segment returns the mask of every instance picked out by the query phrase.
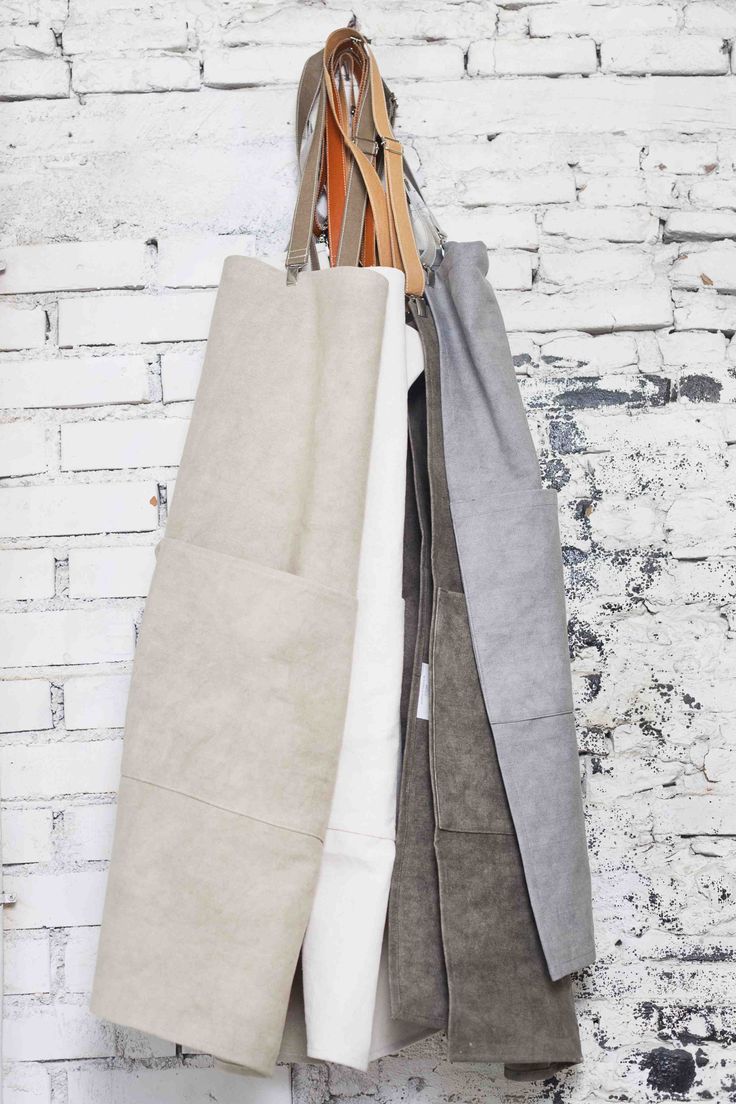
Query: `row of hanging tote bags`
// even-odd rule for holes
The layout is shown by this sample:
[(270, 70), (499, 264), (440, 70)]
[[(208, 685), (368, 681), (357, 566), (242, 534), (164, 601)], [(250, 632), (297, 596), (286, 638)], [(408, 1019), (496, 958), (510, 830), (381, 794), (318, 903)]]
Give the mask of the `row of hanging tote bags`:
[[(543, 1078), (581, 1058), (569, 975), (594, 959), (590, 886), (577, 760), (555, 493), (543, 487), (482, 245), (446, 242), (429, 214), (392, 131), (395, 102), (362, 35), (346, 27), (306, 63), (298, 92), (296, 131), (301, 180), (284, 272), (259, 259), (233, 256), (224, 265), (199, 389), (137, 649), (126, 723), (123, 774), (92, 1006), (100, 1016), (212, 1054), (223, 1064), (268, 1076), (277, 1060), (327, 1060), (357, 1067), (436, 1031), (446, 1030), (451, 1061), (502, 1062), (510, 1079)], [(320, 270), (315, 241), (328, 243), (330, 265)]]

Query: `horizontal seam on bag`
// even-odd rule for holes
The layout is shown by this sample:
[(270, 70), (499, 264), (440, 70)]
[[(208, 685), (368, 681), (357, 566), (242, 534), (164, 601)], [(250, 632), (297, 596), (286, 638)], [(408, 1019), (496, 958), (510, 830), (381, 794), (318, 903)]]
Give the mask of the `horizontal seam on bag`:
[(166, 536), (162, 538), (161, 545), (165, 541), (180, 545), (202, 553), (230, 559), (257, 574), (262, 574), (277, 578), (287, 579), (303, 585), (308, 589), (331, 596), (353, 605), (357, 603), (357, 597), (345, 591), (341, 591), (303, 576), (265, 565), (252, 560), (219, 550), (206, 547), (180, 538)]
[(325, 841), (315, 834), (289, 826), (265, 820), (196, 796), (185, 791), (156, 782), (128, 774), (122, 774), (122, 778), (163, 790), (167, 792), (193, 800), (215, 809), (284, 831), (314, 839), (322, 845)]
[(450, 827), (438, 824), (436, 831), (460, 834), (487, 835), (502, 837), (515, 837), (517, 833), (513, 830), (498, 830), (482, 828), (462, 827)]
[(542, 715), (536, 715), (522, 718), (512, 719), (500, 719), (496, 718), (490, 719), (491, 727), (495, 724), (508, 724), (527, 723), (532, 721), (564, 716), (574, 716), (574, 709), (569, 709), (554, 713)]

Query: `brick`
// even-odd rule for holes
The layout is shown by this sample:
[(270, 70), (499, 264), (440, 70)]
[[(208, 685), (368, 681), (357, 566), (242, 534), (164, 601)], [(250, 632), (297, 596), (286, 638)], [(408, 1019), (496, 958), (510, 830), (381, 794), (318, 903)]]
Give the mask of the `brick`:
[(69, 1070), (69, 1104), (98, 1104), (102, 1100), (123, 1101), (127, 1104), (197, 1104), (205, 1100), (214, 1104), (243, 1104), (243, 1092), (247, 1093), (248, 1104), (292, 1104), (289, 1066), (278, 1066), (269, 1078), (241, 1077), (220, 1069), (184, 1067), (164, 1069), (138, 1068), (134, 1081), (125, 1070), (81, 1068)]
[(659, 328), (672, 324), (672, 304), (668, 288), (663, 284), (646, 287), (610, 287), (602, 285), (592, 291), (584, 290), (552, 295), (513, 293), (500, 293), (499, 302), (507, 328), (511, 330), (533, 330), (541, 332), (564, 329), (578, 329), (593, 333), (603, 333), (615, 331)]
[(349, 7), (332, 9), (317, 8), (306, 10), (297, 5), (276, 8), (271, 11), (259, 9), (238, 9), (239, 18), (227, 23), (222, 40), (228, 45), (261, 44), (276, 44), (279, 48), (293, 44), (301, 48), (301, 56), (297, 59), (298, 68), (293, 79), (298, 80), (301, 68), (308, 55), (308, 44), (314, 45), (315, 50), (324, 45), (324, 41), (335, 27), (348, 24), (352, 15)]
[(717, 209), (722, 208), (736, 208), (736, 180), (711, 177), (694, 183), (690, 191), (690, 199), (694, 206)]
[(728, 57), (719, 38), (694, 35), (650, 35), (644, 36), (622, 35), (614, 38), (605, 38), (601, 45), (601, 68), (603, 72), (633, 75), (659, 74), (668, 75), (722, 74), (728, 72)]
[(138, 356), (103, 356), (82, 358), (68, 357), (50, 360), (34, 360), (0, 361), (0, 405), (12, 408), (77, 407), (121, 403), (138, 403), (147, 401), (149, 396), (148, 370), (145, 358)]
[(590, 515), (590, 527), (595, 540), (604, 548), (612, 550), (641, 548), (660, 543), (663, 538), (662, 520), (655, 505), (643, 498), (633, 501), (609, 495), (604, 501), (595, 504)]
[(523, 39), (499, 38), (492, 41), (478, 41), (471, 44), (468, 54), (468, 72), (470, 76), (487, 76), (495, 74), (545, 75), (552, 76), (567, 74), (590, 74), (597, 70), (597, 55), (593, 39), (557, 37), (547, 39)]
[(188, 419), (172, 418), (142, 418), (119, 421), (76, 422), (63, 425), (61, 432), (61, 470), (89, 471), (96, 470), (178, 465), (189, 425)]
[(5, 808), (2, 812), (2, 860), (4, 864), (42, 863), (50, 861), (52, 854), (51, 838), (52, 822), (51, 811), (47, 809), (13, 809)]
[(565, 288), (578, 284), (583, 285), (602, 282), (615, 283), (652, 277), (652, 260), (650, 254), (628, 249), (593, 249), (575, 253), (555, 252), (545, 249), (540, 254), (538, 280)]
[(40, 307), (16, 307), (0, 303), (0, 350), (5, 351), (39, 347), (45, 344), (47, 319), (45, 310)]
[[(689, 490), (679, 495), (668, 509), (665, 526), (668, 544), (674, 557), (680, 559), (696, 559), (712, 555), (733, 555), (736, 550), (736, 520), (726, 495), (710, 488), (706, 490)], [(733, 685), (727, 684), (725, 688), (732, 695)]]
[(726, 349), (726, 340), (722, 333), (675, 332), (667, 334), (657, 334), (657, 340), (663, 361), (667, 365), (716, 364), (724, 360)]
[(669, 214), (665, 226), (664, 241), (709, 240), (719, 240), (729, 238), (736, 238), (736, 212), (726, 211), (701, 212), (696, 211), (677, 211)]
[(61, 742), (44, 745), (8, 745), (2, 751), (4, 778), (4, 796), (8, 799), (50, 798), (70, 794), (111, 793), (116, 791), (119, 780), (122, 740), (103, 741)]
[(67, 63), (59, 58), (0, 60), (0, 100), (21, 100), (43, 98), (60, 98), (69, 96), (69, 68)]
[(55, 591), (55, 567), (53, 551), (46, 549), (14, 549), (0, 552), (0, 600), (13, 601), (48, 598), (53, 596)]
[(736, 292), (736, 243), (725, 242), (719, 245), (688, 247), (687, 252), (682, 252), (670, 270), (670, 276), (674, 287), (696, 290), (704, 286), (711, 286), (722, 292)]
[(51, 1079), (49, 1067), (40, 1064), (36, 1065), (27, 1062), (17, 1063), (7, 1062), (4, 1070), (3, 1089), (3, 1098), (4, 1104), (51, 1104)]
[(421, 156), (421, 162), (434, 196), (445, 187), (448, 193), (447, 204), (451, 203), (455, 181), (473, 170), (480, 169), (490, 172), (513, 172), (538, 171), (545, 168), (565, 169), (571, 165), (583, 173), (637, 173), (640, 167), (642, 142), (615, 135), (606, 135), (605, 139), (595, 134), (547, 133), (532, 133), (520, 134), (505, 132), (488, 139), (445, 141), (441, 143), (421, 138), (411, 142)]
[(568, 371), (572, 368), (579, 368), (587, 374), (598, 375), (620, 371), (637, 366), (637, 351), (635, 339), (629, 334), (595, 336), (581, 335), (554, 337), (543, 342), (540, 349), (541, 359), (550, 372)]
[(133, 482), (127, 483), (63, 485), (20, 488), (8, 488), (2, 491), (2, 509), (0, 513), (0, 537), (26, 536), (49, 536), (154, 530), (158, 525), (157, 486), (154, 482)]
[(546, 204), (574, 202), (576, 196), (574, 179), (571, 170), (564, 172), (551, 172), (519, 176), (493, 175), (481, 173), (469, 174), (468, 179), (461, 183), (458, 190), (462, 202), (471, 207), (486, 204)]
[(559, 34), (580, 35), (590, 35), (600, 42), (602, 38), (615, 34), (636, 32), (645, 34), (674, 29), (677, 25), (677, 14), (674, 9), (660, 5), (633, 5), (599, 6), (571, 3), (559, 3), (541, 6), (529, 12), (530, 35), (546, 37)]
[(736, 831), (736, 805), (732, 797), (700, 796), (676, 796), (669, 800), (660, 800), (652, 803), (655, 836), (686, 835), (706, 834), (711, 835), (733, 835)]
[(155, 563), (155, 553), (153, 547), (132, 547), (128, 548), (82, 548), (69, 550), (69, 594), (71, 598), (142, 597), (147, 594)]
[[(100, 925), (106, 878), (105, 871), (53, 874), (6, 874), (4, 881), (5, 892), (15, 894), (18, 900), (6, 914), (6, 926), (9, 930), (86, 925)], [(48, 1059), (52, 1056), (48, 1053), (42, 1056)]]
[[(463, 48), (454, 44), (424, 42), (418, 45), (412, 44), (382, 45), (380, 49), (380, 61), (381, 73), (387, 81), (416, 80), (459, 80), (465, 75), (465, 61)], [(407, 90), (405, 96), (411, 93)]]
[(736, 14), (731, 6), (704, 0), (696, 0), (698, 2), (687, 4), (684, 10), (684, 25), (686, 30), (697, 33), (711, 34), (724, 39), (736, 39)]
[(74, 863), (88, 861), (109, 860), (111, 851), (115, 818), (115, 805), (86, 805), (66, 808), (64, 812), (64, 852), (66, 859)]
[(31, 994), (48, 994), (51, 987), (50, 948), (48, 935), (42, 934), (40, 938), (32, 938), (22, 932), (12, 936), (6, 936), (4, 942), (4, 971), (5, 991), (8, 995)]
[(57, 49), (55, 36), (49, 26), (12, 26), (0, 27), (0, 54), (3, 59), (48, 57), (56, 53)]
[(0, 733), (48, 730), (53, 726), (50, 695), (50, 683), (41, 679), (0, 679)]
[(88, 21), (69, 19), (64, 24), (62, 40), (64, 52), (68, 55), (91, 54), (108, 51), (139, 50), (160, 50), (185, 51), (190, 44), (186, 18), (148, 18), (139, 12), (107, 11), (103, 15)]
[(161, 359), (161, 370), (163, 397), (164, 403), (194, 400), (201, 373), (204, 357), (204, 348), (163, 353)]
[(530, 290), (532, 285), (532, 259), (530, 253), (515, 253), (494, 251), (489, 258), (489, 272), (488, 277), (493, 287), (499, 290)]
[(59, 1060), (112, 1057), (115, 1053), (114, 1029), (111, 1025), (94, 1017), (85, 1007), (56, 1001), (50, 1005), (40, 1006), (7, 1019), (4, 1034), (4, 1050), (7, 1058), (14, 1061)]
[(72, 86), (75, 92), (84, 94), (129, 92), (138, 93), (199, 90), (200, 84), (200, 69), (199, 60), (195, 55), (167, 54), (120, 57), (83, 56), (74, 59), (72, 71)]
[(205, 85), (218, 88), (234, 88), (279, 83), (293, 84), (298, 80), (305, 57), (304, 49), (298, 46), (278, 46), (258, 45), (208, 51), (204, 56), (203, 81)]
[(254, 251), (255, 237), (249, 234), (234, 235), (202, 235), (183, 237), (163, 237), (158, 240), (158, 277), (162, 285), (179, 288), (216, 287), (220, 281), (224, 260), (230, 255), (252, 255)]
[(646, 152), (642, 160), (642, 168), (649, 171), (653, 170), (666, 171), (670, 173), (691, 175), (709, 173), (718, 162), (718, 151), (715, 143), (681, 141), (653, 141), (648, 144)]
[(130, 682), (130, 675), (93, 675), (91, 676), (75, 676), (65, 680), (64, 689), (65, 722), (67, 730), (117, 728), (123, 728)]
[[(552, 80), (542, 77), (519, 77), (514, 81), (513, 95), (496, 96), (497, 87), (483, 87), (482, 78), (452, 82), (424, 82), (421, 97), (402, 97), (401, 114), (403, 132), (420, 137), (442, 139), (450, 132), (456, 138), (511, 132), (527, 134), (558, 130), (562, 121), (568, 134), (586, 135), (633, 132), (644, 134), (656, 132), (658, 137), (683, 133), (710, 137), (714, 131), (730, 132), (736, 108), (736, 83), (726, 76), (652, 77), (645, 82), (612, 75), (598, 75), (595, 80), (595, 96), (588, 81)], [(642, 5), (631, 9), (640, 13), (668, 11), (676, 19), (675, 9)], [(600, 7), (587, 9), (593, 12), (626, 12), (626, 8), (613, 9)]]
[(154, 296), (138, 295), (116, 295), (92, 297), (68, 298), (59, 302), (59, 342), (62, 346), (85, 345), (100, 345), (137, 342), (144, 343), (168, 341), (199, 340), (206, 339), (216, 293), (208, 291), (191, 291)]
[(41, 473), (47, 470), (48, 462), (45, 426), (38, 423), (17, 421), (0, 424), (0, 477), (19, 476)]
[(612, 176), (589, 178), (580, 183), (578, 191), (578, 200), (582, 207), (595, 208), (636, 206), (647, 202), (647, 195), (644, 179), (639, 175)]
[(476, 208), (472, 209), (444, 209), (436, 211), (443, 229), (451, 240), (483, 240), (489, 249), (525, 249), (536, 250), (538, 242), (538, 232), (533, 212), (526, 211), (510, 211)]
[(69, 933), (64, 954), (65, 989), (69, 992), (89, 993), (92, 987), (99, 937), (99, 929), (94, 927), (72, 929)]
[(719, 295), (715, 291), (709, 289), (696, 292), (678, 291), (673, 292), (675, 328), (682, 330), (721, 330), (729, 332), (736, 331), (736, 303), (731, 295)]
[(134, 627), (132, 611), (115, 609), (93, 610), (83, 609), (12, 614), (0, 614), (0, 666), (13, 667), (108, 662), (116, 662), (132, 658), (134, 643)]
[(656, 240), (658, 232), (658, 220), (644, 208), (611, 208), (582, 210), (568, 209), (551, 210), (545, 213), (542, 225), (543, 233), (574, 239), (602, 239), (614, 242), (650, 242)]
[(138, 288), (146, 282), (147, 259), (145, 243), (136, 241), (117, 240), (108, 242), (68, 242), (10, 247), (2, 251), (7, 270), (0, 276), (0, 293), (20, 293), (59, 290), (86, 290), (104, 288)]

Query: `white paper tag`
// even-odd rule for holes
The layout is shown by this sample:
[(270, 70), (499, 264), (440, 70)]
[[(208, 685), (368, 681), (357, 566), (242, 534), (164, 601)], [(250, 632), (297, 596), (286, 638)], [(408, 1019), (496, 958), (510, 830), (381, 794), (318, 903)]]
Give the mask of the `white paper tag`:
[(422, 663), (420, 683), (417, 706), (417, 719), (429, 720), (429, 667), (427, 663)]

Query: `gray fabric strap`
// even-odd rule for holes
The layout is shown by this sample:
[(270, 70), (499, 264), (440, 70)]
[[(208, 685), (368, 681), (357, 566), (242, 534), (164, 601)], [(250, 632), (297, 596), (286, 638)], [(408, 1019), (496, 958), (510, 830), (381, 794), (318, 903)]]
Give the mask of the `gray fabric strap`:
[[(318, 267), (313, 235), (313, 228), (320, 181), (324, 136), (325, 97), (320, 85), (317, 91), (317, 113), (313, 135), (308, 151), (301, 179), (293, 217), (290, 237), (286, 260), (287, 281), (293, 284), (299, 272), (306, 266), (309, 257), (314, 268)], [(301, 131), (305, 128), (310, 111), (301, 122)], [(299, 124), (297, 130), (297, 145), (300, 149)]]

